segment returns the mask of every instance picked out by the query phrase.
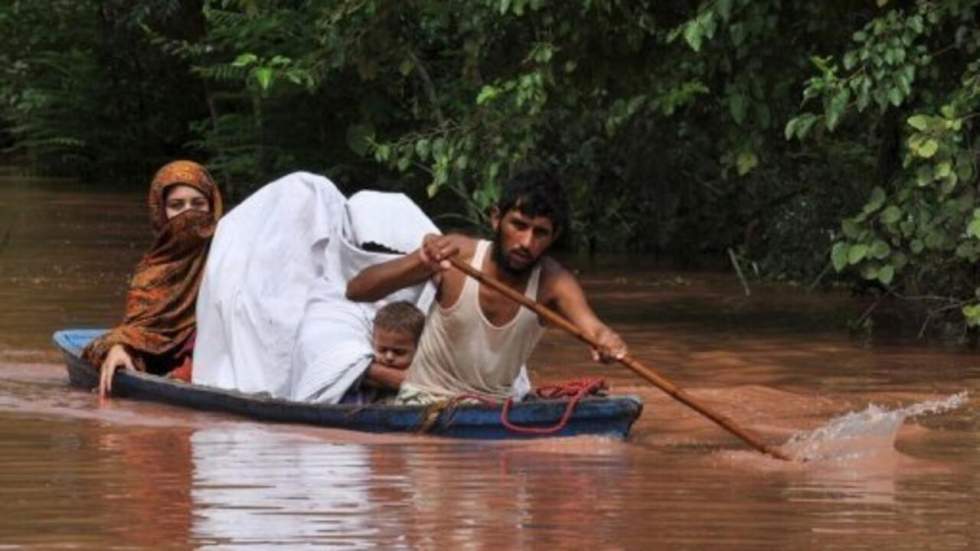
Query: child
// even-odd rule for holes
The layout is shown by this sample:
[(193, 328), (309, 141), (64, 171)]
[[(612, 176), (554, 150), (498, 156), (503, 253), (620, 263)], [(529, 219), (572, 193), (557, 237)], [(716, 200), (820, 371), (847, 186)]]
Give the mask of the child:
[(372, 335), (372, 346), (374, 353), (374, 358), (366, 374), (366, 380), (383, 389), (398, 391), (405, 377), (406, 371), (413, 359), (419, 339), (425, 324), (425, 315), (410, 302), (400, 301), (388, 304), (378, 310), (374, 319)]
[(354, 384), (341, 399), (341, 403), (350, 404), (366, 404), (395, 396), (405, 378), (406, 372), (415, 354), (417, 345), (425, 324), (425, 315), (417, 308), (409, 302), (401, 301), (387, 304), (376, 312), (373, 324), (372, 337), (373, 358), (371, 363), (358, 383)]

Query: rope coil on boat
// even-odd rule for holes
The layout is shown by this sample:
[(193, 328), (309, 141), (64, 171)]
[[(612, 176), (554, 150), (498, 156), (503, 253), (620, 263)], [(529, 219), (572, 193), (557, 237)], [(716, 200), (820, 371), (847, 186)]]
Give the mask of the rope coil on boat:
[[(544, 385), (536, 389), (534, 393), (538, 398), (552, 400), (564, 398), (569, 399), (561, 418), (555, 425), (548, 427), (536, 427), (515, 425), (509, 418), (514, 400), (510, 398), (503, 402), (500, 421), (505, 428), (517, 434), (547, 435), (559, 432), (566, 427), (581, 399), (589, 395), (599, 394), (608, 389), (604, 379), (587, 377), (554, 384)], [(452, 422), (457, 406), (466, 401), (472, 401), (491, 406), (501, 406), (501, 401), (474, 394), (464, 394), (428, 405), (423, 412), (418, 432), (423, 433), (430, 432), (442, 416), (443, 412), (448, 412), (447, 417), (442, 424), (447, 428)]]

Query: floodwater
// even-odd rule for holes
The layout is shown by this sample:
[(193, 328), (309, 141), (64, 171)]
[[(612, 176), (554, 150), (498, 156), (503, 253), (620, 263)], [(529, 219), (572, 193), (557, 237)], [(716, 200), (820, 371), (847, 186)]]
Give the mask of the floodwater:
[(0, 548), (265, 548), (502, 549), (520, 548), (683, 549), (973, 549), (980, 545), (980, 423), (977, 412), (980, 359), (976, 354), (914, 342), (850, 340), (842, 329), (844, 319), (860, 309), (848, 296), (757, 285), (747, 298), (732, 274), (662, 272), (635, 262), (580, 267), (581, 278), (597, 311), (626, 338), (635, 356), (771, 444), (804, 447), (823, 439), (810, 461), (787, 463), (763, 456), (618, 366), (594, 366), (582, 344), (551, 331), (530, 362), (537, 382), (601, 374), (615, 393), (640, 395), (646, 407), (628, 442), (589, 437), (522, 442), (458, 442), (433, 437), (369, 435), (299, 426), (263, 424), (228, 416), (118, 399), (101, 406), (93, 394), (71, 389), (48, 338), (55, 328), (108, 326), (119, 319), (127, 277), (149, 238), (143, 195), (87, 190), (68, 183), (41, 182), (9, 170), (0, 174)]

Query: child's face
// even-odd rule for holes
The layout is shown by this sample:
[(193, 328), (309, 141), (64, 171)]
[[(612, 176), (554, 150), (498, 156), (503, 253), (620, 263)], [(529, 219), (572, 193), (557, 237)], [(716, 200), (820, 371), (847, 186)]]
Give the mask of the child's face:
[(411, 362), (416, 350), (416, 343), (413, 337), (407, 332), (386, 330), (375, 326), (372, 336), (372, 342), (375, 361), (387, 367), (402, 369), (407, 369)]

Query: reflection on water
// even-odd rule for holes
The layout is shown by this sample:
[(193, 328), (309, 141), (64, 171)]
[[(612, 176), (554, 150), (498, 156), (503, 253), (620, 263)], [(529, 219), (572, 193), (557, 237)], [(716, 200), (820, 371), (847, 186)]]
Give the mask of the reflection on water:
[[(275, 433), (247, 426), (202, 429), (195, 432), (190, 440), (194, 470), (192, 497), (197, 514), (194, 525), (195, 539), (217, 542), (234, 541), (246, 544), (291, 544), (314, 542), (344, 541), (348, 542), (367, 541), (373, 532), (365, 514), (369, 501), (363, 482), (370, 473), (363, 446), (356, 444), (335, 444), (321, 441), (283, 437)], [(265, 476), (251, 477), (242, 474), (262, 472)]]
[(844, 339), (834, 324), (853, 308), (845, 296), (801, 294), (793, 289), (758, 287), (747, 300), (731, 275), (666, 273), (633, 264), (626, 267), (582, 267), (582, 279), (599, 312), (624, 334), (635, 355), (687, 389), (696, 398), (778, 445), (802, 431), (817, 435), (829, 420), (847, 413), (890, 422), (879, 442), (852, 440), (844, 459), (788, 463), (761, 456), (710, 422), (614, 366), (594, 367), (579, 342), (550, 331), (531, 362), (539, 382), (597, 374), (612, 382), (614, 392), (636, 394), (647, 404), (629, 442), (582, 438), (518, 442), (460, 442), (407, 435), (370, 435), (298, 426), (260, 424), (224, 415), (188, 411), (150, 403), (114, 399), (101, 408), (92, 394), (69, 389), (48, 341), (51, 330), (66, 326), (106, 326), (118, 321), (127, 276), (149, 238), (140, 195), (96, 193), (0, 178), (0, 241), (10, 220), (10, 241), (0, 252), (0, 545), (55, 547), (383, 548), (388, 549), (445, 548), (760, 548), (973, 548), (980, 537), (978, 432), (975, 398), (956, 410), (896, 422), (903, 407), (976, 389), (980, 370), (976, 355), (903, 343), (865, 345)]

